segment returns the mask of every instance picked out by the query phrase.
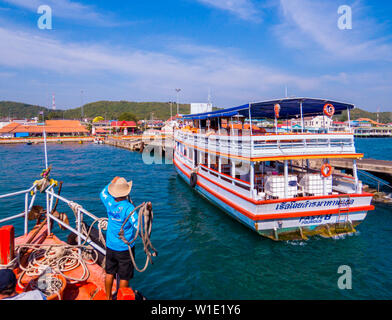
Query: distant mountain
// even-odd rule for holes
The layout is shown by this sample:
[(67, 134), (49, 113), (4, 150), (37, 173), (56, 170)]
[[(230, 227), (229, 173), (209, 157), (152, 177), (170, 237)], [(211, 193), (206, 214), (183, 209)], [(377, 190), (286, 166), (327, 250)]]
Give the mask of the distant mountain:
[[(170, 104), (161, 102), (140, 102), (118, 101), (96, 101), (98, 102), (89, 103), (83, 106), (83, 111), (84, 117), (93, 118), (98, 116), (102, 116), (106, 119), (117, 119), (122, 113), (129, 112), (134, 114), (139, 119), (151, 119), (151, 115), (155, 119), (162, 119), (167, 120), (170, 116)], [(53, 119), (81, 119), (82, 109), (81, 107), (67, 110), (51, 110), (44, 107), (14, 102), (4, 101), (0, 101), (0, 118), (8, 118), (9, 116), (12, 118), (30, 118), (38, 116), (40, 111), (44, 111), (46, 117)], [(180, 114), (189, 114), (190, 110), (190, 104), (179, 104), (179, 110)], [(172, 113), (174, 116), (177, 112), (177, 104), (172, 104)]]
[[(153, 118), (167, 120), (170, 116), (170, 104), (162, 102), (140, 102), (118, 101), (98, 101), (86, 104), (83, 107), (84, 116), (90, 118), (101, 116), (107, 119), (117, 119), (123, 113), (133, 113), (137, 119), (151, 119), (151, 113)], [(54, 111), (44, 107), (22, 103), (6, 101), (0, 101), (0, 118), (30, 118), (38, 116), (40, 111), (44, 111), (46, 117), (50, 119), (80, 119), (82, 114), (81, 107), (67, 110), (58, 110)], [(350, 112), (350, 118), (353, 120), (360, 118), (367, 118), (377, 121), (377, 112), (370, 112), (360, 109), (355, 109)], [(392, 122), (392, 112), (379, 112), (379, 121), (382, 123), (388, 123)], [(179, 109), (180, 114), (190, 114), (190, 104), (180, 104)], [(343, 112), (343, 114), (336, 116), (336, 120), (344, 121), (348, 119), (347, 112)], [(177, 111), (177, 104), (172, 104), (172, 112), (174, 116)]]

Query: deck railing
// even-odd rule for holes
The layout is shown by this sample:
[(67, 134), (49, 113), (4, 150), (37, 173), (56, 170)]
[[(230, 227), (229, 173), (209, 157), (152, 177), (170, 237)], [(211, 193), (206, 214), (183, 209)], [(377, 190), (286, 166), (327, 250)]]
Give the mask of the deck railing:
[[(57, 199), (69, 205), (73, 203), (73, 202), (57, 194), (53, 191), (54, 185), (52, 184), (45, 190), (46, 200), (46, 207), (47, 229), (49, 235), (51, 232), (51, 220), (55, 221), (66, 229), (76, 234), (78, 241), (78, 245), (81, 245), (82, 240), (93, 247), (105, 256), (106, 250), (92, 240), (87, 240), (86, 236), (82, 232), (82, 222), (85, 214), (86, 215), (94, 220), (100, 219), (80, 206), (76, 206), (76, 229), (57, 218), (52, 214), (54, 200)], [(0, 220), (0, 225), (13, 220), (24, 217), (24, 234), (28, 235), (28, 214), (33, 207), (37, 192), (37, 188), (35, 184), (31, 188), (24, 190), (3, 195), (0, 195), (0, 199), (10, 198), (19, 195), (24, 195), (25, 199), (25, 209), (22, 213), (1, 219)], [(35, 191), (34, 192), (29, 203), (29, 196), (31, 191)]]
[(353, 134), (342, 133), (316, 134), (285, 134), (247, 135), (223, 135), (194, 133), (178, 130), (175, 134), (176, 140), (188, 145), (202, 149), (222, 154), (233, 155), (239, 155), (245, 157), (288, 155), (315, 154), (350, 154), (355, 153), (354, 137)]
[[(36, 187), (34, 184), (32, 187), (26, 190), (10, 193), (4, 195), (0, 195), (0, 199), (2, 199), (14, 197), (20, 195), (24, 195), (24, 212), (23, 212), (19, 214), (8, 217), (1, 219), (0, 220), (0, 224), (22, 217), (24, 217), (24, 234), (27, 235), (28, 231), (28, 214), (31, 209), (33, 206), (35, 200), (36, 194)], [(34, 195), (31, 198), (30, 205), (29, 202), (29, 196), (31, 191), (34, 191)]]

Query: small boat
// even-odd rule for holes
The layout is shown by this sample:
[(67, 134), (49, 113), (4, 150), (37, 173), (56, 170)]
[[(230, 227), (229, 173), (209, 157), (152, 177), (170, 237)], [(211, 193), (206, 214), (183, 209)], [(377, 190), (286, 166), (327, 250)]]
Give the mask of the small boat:
[[(78, 204), (65, 198), (60, 195), (62, 183), (54, 180), (49, 177), (51, 165), (41, 173), (42, 180), (38, 180), (28, 189), (4, 195), (0, 195), (0, 199), (13, 198), (18, 195), (23, 195), (24, 201), (24, 212), (0, 219), (0, 268), (12, 269), (17, 279), (16, 293), (20, 293), (38, 289), (46, 296), (47, 300), (106, 300), (104, 260), (106, 253), (104, 232), (107, 225), (107, 219), (97, 217)], [(152, 208), (150, 203), (144, 203), (136, 207), (134, 211), (140, 208), (139, 213), (139, 219), (148, 219), (148, 231), (138, 229), (137, 233), (142, 238), (147, 258), (143, 270), (138, 269), (133, 259), (136, 271), (143, 272), (151, 261), (151, 256), (155, 256), (156, 252), (149, 239), (151, 233), (152, 219)], [(115, 282), (115, 292), (113, 296), (117, 300), (146, 300), (141, 293), (131, 288), (118, 288)], [(75, 218), (75, 226), (71, 228), (71, 224), (66, 213), (57, 211), (58, 202), (68, 205)], [(15, 238), (15, 227), (8, 224), (11, 220), (24, 219), (24, 234)], [(54, 233), (57, 228), (53, 228), (55, 223), (59, 225), (60, 229), (70, 231), (66, 241), (62, 240)], [(46, 208), (34, 204), (37, 196), (42, 193), (46, 195)], [(29, 231), (29, 221), (36, 221), (35, 226)], [(92, 223), (88, 225), (87, 220), (91, 219)], [(54, 193), (57, 185), (58, 191)]]
[(93, 142), (95, 144), (103, 144), (103, 140), (98, 138), (95, 138)]
[[(242, 106), (203, 113), (183, 116), (185, 123), (183, 128), (175, 131), (174, 165), (180, 176), (198, 193), (247, 227), (261, 235), (274, 240), (305, 240), (314, 235), (329, 237), (356, 232), (355, 228), (366, 218), (368, 212), (375, 209), (371, 204), (373, 194), (363, 191), (361, 182), (358, 178), (357, 161), (364, 155), (356, 152), (353, 131), (331, 132), (326, 128), (316, 133), (307, 132), (304, 123), (304, 116), (311, 117), (322, 115), (328, 118), (344, 111), (350, 112), (354, 105), (322, 99), (300, 98), (284, 99), (246, 104)], [(352, 160), (352, 175), (333, 169), (328, 161), (335, 158), (343, 158)], [(295, 119), (300, 125), (300, 130), (295, 132), (279, 131), (278, 120)], [(273, 128), (261, 128), (255, 125), (257, 119), (267, 119), (276, 120)], [(318, 168), (314, 169), (315, 162)]]
[(29, 141), (25, 144), (27, 145), (31, 145), (34, 144), (30, 141)]

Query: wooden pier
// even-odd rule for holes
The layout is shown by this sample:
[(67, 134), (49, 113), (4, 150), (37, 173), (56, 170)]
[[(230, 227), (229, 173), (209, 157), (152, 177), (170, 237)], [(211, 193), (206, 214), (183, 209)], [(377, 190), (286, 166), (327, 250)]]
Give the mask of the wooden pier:
[(105, 144), (111, 145), (117, 147), (125, 149), (132, 151), (142, 151), (144, 147), (144, 143), (141, 138), (130, 139), (125, 140), (125, 139), (111, 137), (105, 140)]
[[(360, 170), (365, 171), (371, 174), (392, 184), (392, 161), (381, 160), (371, 159), (361, 159), (357, 161), (357, 168)], [(334, 167), (338, 169), (344, 169), (348, 173), (352, 173), (352, 167), (353, 165), (352, 160), (346, 159), (331, 159), (330, 164)]]

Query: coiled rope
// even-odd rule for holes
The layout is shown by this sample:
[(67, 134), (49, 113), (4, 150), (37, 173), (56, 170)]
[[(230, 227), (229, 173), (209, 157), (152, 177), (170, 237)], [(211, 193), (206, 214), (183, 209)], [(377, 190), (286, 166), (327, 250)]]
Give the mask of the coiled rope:
[[(95, 264), (98, 258), (98, 254), (93, 250), (96, 253), (95, 258), (90, 261), (86, 259), (85, 252), (88, 251), (92, 251), (87, 247), (82, 245), (80, 246), (65, 245), (59, 244), (25, 244), (18, 246), (18, 255), (17, 256), (18, 264), (22, 272), (18, 278), (18, 284), (20, 288), (24, 289), (22, 282), (24, 276), (34, 277), (41, 276), (48, 270), (55, 274), (60, 274), (72, 283), (82, 282), (88, 280), (90, 273), (86, 265)], [(52, 277), (53, 279), (47, 279), (49, 285), (45, 290), (44, 295), (50, 295), (55, 294), (54, 289), (58, 287), (58, 278)], [(79, 267), (81, 266), (83, 274), (79, 279), (63, 273), (71, 271)], [(21, 256), (20, 252), (26, 252), (25, 249), (33, 251), (29, 255), (26, 267), (21, 262)]]
[[(144, 272), (147, 268), (149, 263), (153, 264), (152, 256), (157, 256), (158, 252), (153, 246), (150, 240), (151, 232), (152, 231), (153, 215), (152, 207), (150, 202), (144, 203), (134, 208), (132, 212), (126, 218), (121, 227), (119, 234), (119, 238), (126, 244), (127, 244), (133, 265), (138, 272)], [(146, 261), (144, 266), (141, 270), (137, 265), (132, 250), (132, 245), (136, 240), (139, 235), (141, 239), (143, 244), (143, 249), (146, 255)], [(134, 238), (129, 242), (124, 236), (124, 227), (127, 222), (134, 212), (140, 208), (138, 215), (138, 224)]]

